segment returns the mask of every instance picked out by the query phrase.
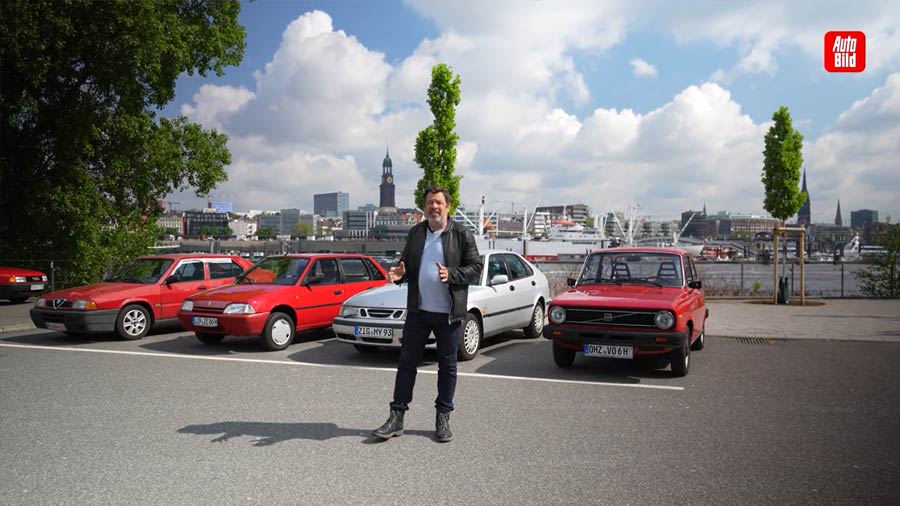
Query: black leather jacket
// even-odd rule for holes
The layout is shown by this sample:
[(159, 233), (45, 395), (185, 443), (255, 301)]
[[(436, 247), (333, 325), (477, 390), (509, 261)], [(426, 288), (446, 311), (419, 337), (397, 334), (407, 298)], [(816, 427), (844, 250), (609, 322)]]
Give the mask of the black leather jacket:
[[(462, 320), (466, 314), (469, 282), (477, 282), (483, 268), (483, 264), (473, 233), (460, 224), (450, 220), (449, 227), (441, 236), (444, 255), (444, 265), (448, 271), (448, 287), (451, 297), (450, 321)], [(419, 293), (418, 278), (425, 241), (428, 222), (424, 220), (410, 230), (401, 258), (406, 268), (406, 274), (398, 283), (409, 281), (407, 305), (407, 311), (419, 311)]]

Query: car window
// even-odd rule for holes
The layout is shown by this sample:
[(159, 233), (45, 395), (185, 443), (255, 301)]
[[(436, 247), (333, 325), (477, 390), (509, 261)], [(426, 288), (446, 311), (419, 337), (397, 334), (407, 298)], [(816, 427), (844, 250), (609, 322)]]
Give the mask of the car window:
[(210, 279), (219, 279), (235, 277), (244, 270), (235, 262), (230, 260), (225, 262), (217, 261), (207, 263), (210, 273)]
[(501, 255), (496, 254), (489, 256), (487, 264), (488, 273), (487, 278), (489, 282), (495, 275), (504, 275), (510, 277), (506, 265), (503, 261)]
[(684, 273), (686, 282), (690, 282), (694, 280), (691, 261), (689, 257), (685, 257), (684, 260), (685, 265), (685, 269)]
[(309, 262), (309, 258), (286, 257), (279, 256), (266, 258), (262, 260), (240, 275), (238, 283), (257, 283), (287, 285), (292, 285), (296, 284)]
[(367, 281), (371, 279), (369, 271), (362, 258), (345, 258), (340, 260), (341, 268), (343, 272), (345, 282), (350, 283), (354, 282)]
[(508, 269), (512, 275), (510, 279), (521, 279), (529, 276), (528, 270), (525, 265), (521, 262), (517, 256), (510, 254), (504, 254), (503, 257), (507, 265)]
[(149, 284), (158, 282), (173, 263), (172, 259), (148, 258), (139, 258), (122, 267), (115, 275), (109, 277), (104, 281), (111, 282), (120, 282)]
[(323, 285), (332, 284), (336, 284), (340, 282), (340, 274), (338, 270), (337, 260), (332, 258), (318, 259), (310, 269), (310, 275), (322, 278), (321, 282), (317, 283)]
[(586, 260), (578, 283), (602, 283), (606, 282), (636, 284), (645, 284), (650, 283), (668, 286), (682, 286), (682, 262), (678, 255), (666, 253), (648, 252), (605, 252), (593, 254)]
[(178, 282), (200, 281), (204, 280), (203, 262), (198, 260), (199, 261), (187, 261), (182, 263), (173, 274), (178, 277)]
[(383, 280), (386, 278), (382, 273), (372, 261), (368, 259), (363, 259), (369, 271), (370, 279), (375, 280)]

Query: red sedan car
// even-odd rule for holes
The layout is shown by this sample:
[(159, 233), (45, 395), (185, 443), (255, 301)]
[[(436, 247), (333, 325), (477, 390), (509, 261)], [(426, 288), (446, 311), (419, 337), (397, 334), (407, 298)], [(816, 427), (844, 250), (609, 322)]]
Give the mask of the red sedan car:
[(557, 365), (564, 368), (572, 365), (578, 351), (587, 356), (627, 359), (642, 355), (669, 355), (673, 376), (685, 376), (689, 371), (690, 351), (703, 349), (705, 341), (705, 325), (709, 314), (698, 272), (690, 256), (682, 250), (655, 248), (616, 248), (593, 252), (586, 260), (578, 279), (568, 279), (570, 289), (554, 298), (548, 307), (549, 323), (543, 330), (544, 337), (553, 341), (553, 356)]
[(344, 301), (355, 294), (387, 283), (386, 273), (379, 264), (367, 256), (350, 254), (295, 254), (265, 258), (240, 276), (234, 285), (199, 294), (186, 299), (177, 316), (184, 327), (195, 332), (201, 342), (209, 344), (219, 343), (226, 335), (247, 335), (260, 336), (264, 347), (270, 350), (284, 350), (292, 341), (296, 331), (330, 326)]
[(142, 339), (154, 324), (166, 320), (174, 320), (185, 298), (200, 291), (232, 283), (237, 275), (253, 264), (237, 256), (201, 254), (165, 254), (141, 257), (124, 266), (117, 274), (100, 283), (53, 292), (38, 299), (30, 312), (32, 321), (39, 328), (62, 331), (68, 334), (81, 334), (115, 332), (121, 338), (131, 340)]
[(14, 267), (0, 267), (0, 299), (7, 299), (14, 303), (19, 303), (23, 302), (30, 296), (40, 295), (45, 289), (47, 281), (47, 276), (42, 272), (29, 269), (25, 269)]

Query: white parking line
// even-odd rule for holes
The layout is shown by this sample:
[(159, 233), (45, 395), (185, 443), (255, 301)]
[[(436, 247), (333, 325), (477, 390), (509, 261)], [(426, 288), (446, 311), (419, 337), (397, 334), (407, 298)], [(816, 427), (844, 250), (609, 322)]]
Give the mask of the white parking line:
[[(183, 359), (206, 360), (229, 362), (255, 363), (275, 365), (304, 366), (326, 368), (334, 368), (395, 373), (397, 368), (374, 367), (298, 362), (292, 361), (210, 356), (116, 350), (63, 347), (0, 343), (0, 347), (40, 350), (98, 353)], [(458, 372), (458, 376), (494, 379), (585, 385), (683, 391), (684, 387), (661, 385), (629, 384), (621, 383), (525, 377), (477, 373)], [(437, 374), (437, 371), (420, 369), (418, 374)]]

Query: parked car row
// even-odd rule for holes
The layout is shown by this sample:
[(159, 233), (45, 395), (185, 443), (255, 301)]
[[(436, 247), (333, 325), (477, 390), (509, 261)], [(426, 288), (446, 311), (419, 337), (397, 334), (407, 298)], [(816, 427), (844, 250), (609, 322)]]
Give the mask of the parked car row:
[[(406, 315), (407, 284), (390, 284), (383, 264), (366, 255), (317, 253), (268, 256), (255, 264), (238, 256), (198, 254), (153, 255), (138, 258), (101, 283), (58, 291), (39, 297), (30, 312), (35, 326), (74, 335), (112, 331), (123, 339), (141, 339), (160, 322), (177, 321), (205, 344), (217, 344), (227, 336), (257, 336), (268, 351), (288, 348), (298, 331), (332, 327), (338, 342), (351, 344), (362, 353), (401, 346)], [(673, 375), (682, 376), (688, 373), (690, 351), (703, 349), (707, 311), (701, 282), (691, 257), (682, 251), (656, 248), (619, 248), (597, 251), (588, 256), (578, 277), (568, 279), (569, 289), (552, 300), (547, 277), (519, 253), (493, 250), (483, 252), (484, 271), (469, 288), (468, 309), (462, 329), (459, 360), (470, 360), (478, 354), (485, 338), (520, 328), (526, 337), (551, 339), (554, 362), (563, 369), (572, 365), (578, 352), (591, 357), (630, 359), (646, 354), (670, 358)], [(29, 284), (44, 289), (42, 274), (4, 274), (7, 284)], [(436, 348), (434, 336), (429, 337), (426, 347)]]

